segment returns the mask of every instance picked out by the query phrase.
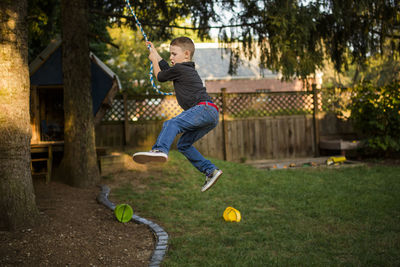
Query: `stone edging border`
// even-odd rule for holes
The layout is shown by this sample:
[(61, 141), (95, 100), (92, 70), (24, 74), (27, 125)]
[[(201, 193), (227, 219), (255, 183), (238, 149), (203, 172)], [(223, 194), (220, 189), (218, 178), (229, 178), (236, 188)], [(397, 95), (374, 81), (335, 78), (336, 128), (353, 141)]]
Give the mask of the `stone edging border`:
[[(154, 234), (156, 238), (156, 243), (155, 248), (152, 255), (149, 266), (152, 267), (160, 266), (161, 263), (166, 253), (168, 246), (168, 235), (166, 231), (162, 227), (155, 223), (151, 221), (141, 217), (134, 214), (131, 219), (138, 223), (147, 225), (151, 229)], [(110, 192), (110, 188), (105, 185), (101, 185), (101, 191), (97, 197), (97, 201), (112, 210), (117, 206), (109, 200), (108, 196)]]

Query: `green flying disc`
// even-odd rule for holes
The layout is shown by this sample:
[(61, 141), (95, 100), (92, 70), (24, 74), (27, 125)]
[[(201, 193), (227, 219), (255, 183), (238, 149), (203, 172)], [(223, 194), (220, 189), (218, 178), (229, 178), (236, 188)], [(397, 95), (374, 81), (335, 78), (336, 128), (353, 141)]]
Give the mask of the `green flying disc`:
[(130, 205), (126, 204), (120, 204), (116, 206), (114, 212), (116, 217), (119, 222), (123, 222), (124, 223), (129, 222), (132, 218), (133, 214), (133, 210)]

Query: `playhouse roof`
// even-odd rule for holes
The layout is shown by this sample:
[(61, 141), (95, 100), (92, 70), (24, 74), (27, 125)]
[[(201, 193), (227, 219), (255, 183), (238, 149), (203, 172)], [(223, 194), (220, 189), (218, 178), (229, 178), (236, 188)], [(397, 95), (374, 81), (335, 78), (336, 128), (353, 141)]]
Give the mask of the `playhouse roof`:
[[(57, 86), (63, 84), (62, 63), (62, 53), (61, 48), (62, 40), (53, 40), (32, 62), (29, 66), (31, 86)], [(121, 84), (118, 76), (95, 55), (91, 51), (89, 55), (91, 62), (91, 81), (93, 104), (93, 113), (96, 114), (111, 88), (115, 82), (119, 90), (121, 89)]]

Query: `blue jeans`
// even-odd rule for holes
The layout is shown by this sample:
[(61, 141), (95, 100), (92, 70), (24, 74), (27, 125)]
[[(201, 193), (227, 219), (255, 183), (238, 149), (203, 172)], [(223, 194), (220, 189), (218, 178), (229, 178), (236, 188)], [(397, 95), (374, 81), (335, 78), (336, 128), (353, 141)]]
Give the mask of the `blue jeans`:
[(171, 146), (177, 134), (183, 133), (177, 144), (178, 151), (185, 155), (188, 160), (201, 172), (207, 175), (212, 174), (217, 167), (208, 160), (203, 157), (200, 152), (192, 145), (198, 140), (214, 128), (215, 128), (219, 120), (219, 113), (214, 107), (206, 105), (196, 105), (164, 123), (161, 131), (152, 149), (156, 149), (168, 154)]

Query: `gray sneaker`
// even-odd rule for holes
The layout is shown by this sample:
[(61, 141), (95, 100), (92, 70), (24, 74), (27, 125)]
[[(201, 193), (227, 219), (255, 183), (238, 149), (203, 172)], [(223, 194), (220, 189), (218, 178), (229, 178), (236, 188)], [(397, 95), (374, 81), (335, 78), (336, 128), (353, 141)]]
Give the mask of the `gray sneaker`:
[(202, 188), (201, 191), (202, 192), (204, 192), (211, 188), (217, 181), (218, 179), (223, 173), (221, 170), (216, 169), (211, 175), (207, 176), (206, 175), (205, 183)]
[(168, 155), (161, 151), (157, 150), (151, 150), (148, 152), (138, 152), (134, 154), (133, 155), (133, 160), (138, 163), (143, 164), (153, 162), (165, 163), (168, 159)]

